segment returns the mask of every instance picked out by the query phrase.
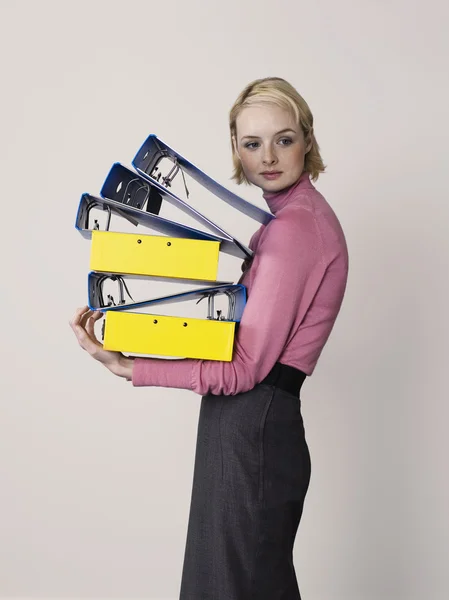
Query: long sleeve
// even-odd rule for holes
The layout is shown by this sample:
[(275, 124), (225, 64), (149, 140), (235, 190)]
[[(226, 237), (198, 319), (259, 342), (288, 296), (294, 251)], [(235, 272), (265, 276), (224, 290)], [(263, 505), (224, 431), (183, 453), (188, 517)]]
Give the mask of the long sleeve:
[(283, 350), (297, 330), (299, 312), (305, 313), (319, 286), (326, 268), (320, 233), (313, 210), (303, 207), (292, 205), (281, 211), (278, 217), (269, 223), (261, 234), (255, 255), (248, 273), (250, 288), (248, 298), (235, 340), (233, 360), (229, 362), (187, 359), (183, 360), (171, 360), (135, 358), (132, 381), (134, 386), (158, 386), (190, 389), (202, 395), (209, 393), (231, 395), (250, 390), (265, 377), (282, 354)]

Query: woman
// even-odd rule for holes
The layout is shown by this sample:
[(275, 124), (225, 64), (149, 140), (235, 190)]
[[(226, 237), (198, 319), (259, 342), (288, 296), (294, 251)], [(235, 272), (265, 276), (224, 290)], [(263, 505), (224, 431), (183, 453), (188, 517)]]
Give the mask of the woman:
[(180, 600), (299, 600), (300, 596), (293, 563), (293, 547), (311, 474), (311, 465), (301, 412), (300, 389), (305, 378), (311, 375), (338, 315), (345, 291), (348, 271), (348, 256), (344, 234), (333, 210), (312, 184), (325, 169), (313, 131), (313, 116), (306, 102), (291, 85), (280, 77), (255, 80), (243, 90), (230, 111), (230, 125), (235, 181), (260, 186), (264, 198), (276, 218), (255, 233), (249, 244), (254, 253), (252, 262), (245, 261), (241, 281), (247, 288), (248, 299), (236, 338), (233, 360), (229, 362), (194, 360), (132, 359), (115, 352), (104, 351), (94, 335), (94, 322), (103, 315), (81, 307), (70, 322), (80, 345), (115, 374), (132, 381), (134, 386), (160, 386), (190, 389), (202, 395), (199, 419), (192, 494), (180, 596)]

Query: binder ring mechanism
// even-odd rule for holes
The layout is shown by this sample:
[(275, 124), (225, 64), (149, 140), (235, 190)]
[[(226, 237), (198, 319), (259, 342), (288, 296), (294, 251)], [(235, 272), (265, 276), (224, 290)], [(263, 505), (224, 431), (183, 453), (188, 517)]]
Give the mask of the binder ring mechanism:
[[(145, 148), (144, 153), (139, 164), (140, 167), (146, 166), (145, 172), (163, 186), (169, 188), (178, 173), (181, 172), (182, 177), (187, 199), (188, 199), (190, 194), (187, 185), (183, 168), (180, 164), (180, 157), (169, 152), (168, 148), (163, 148), (155, 139), (154, 143), (156, 148)], [(163, 158), (168, 158), (174, 163), (167, 175), (163, 176), (158, 166)]]
[[(196, 305), (207, 298), (207, 320), (228, 321), (240, 322), (246, 302), (246, 287), (240, 284), (223, 284), (213, 287), (207, 287), (171, 295), (153, 298), (142, 301), (134, 301), (126, 283), (125, 279), (151, 279), (150, 277), (126, 276), (120, 274), (91, 271), (88, 277), (88, 289), (89, 307), (93, 310), (123, 310), (130, 311), (134, 308), (138, 308), (161, 304), (178, 303), (191, 300), (197, 300)], [(225, 317), (222, 310), (217, 310), (215, 316), (215, 299), (216, 295), (225, 295), (228, 300), (228, 309)], [(104, 292), (104, 284), (111, 281), (117, 284), (117, 295)], [(131, 301), (127, 300), (127, 295)]]
[(104, 227), (104, 231), (109, 231), (110, 227), (111, 217), (113, 212), (119, 216), (125, 219), (135, 226), (139, 226), (139, 221), (123, 211), (116, 207), (112, 207), (101, 199), (97, 199), (91, 196), (90, 201), (85, 207), (84, 218), (82, 229), (90, 231), (95, 231), (100, 230), (100, 227), (98, 219), (93, 218), (93, 225), (91, 222), (90, 213), (93, 208), (100, 208), (107, 213), (107, 219)]
[(216, 295), (221, 292), (215, 291), (205, 291), (203, 296), (195, 303), (198, 304), (203, 300), (207, 298), (208, 303), (207, 320), (231, 321), (235, 320), (236, 301), (234, 293), (227, 290), (225, 290), (220, 293), (224, 293), (228, 298), (228, 310), (227, 317), (222, 316), (222, 310), (217, 310), (217, 316), (215, 317), (214, 299)]

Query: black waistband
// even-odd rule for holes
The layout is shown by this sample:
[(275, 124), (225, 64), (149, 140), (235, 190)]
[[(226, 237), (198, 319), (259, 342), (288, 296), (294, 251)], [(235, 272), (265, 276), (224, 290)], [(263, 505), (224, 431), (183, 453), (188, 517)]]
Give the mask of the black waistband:
[(307, 375), (303, 372), (293, 367), (276, 362), (269, 374), (265, 378), (260, 384), (272, 385), (298, 397), (302, 385)]

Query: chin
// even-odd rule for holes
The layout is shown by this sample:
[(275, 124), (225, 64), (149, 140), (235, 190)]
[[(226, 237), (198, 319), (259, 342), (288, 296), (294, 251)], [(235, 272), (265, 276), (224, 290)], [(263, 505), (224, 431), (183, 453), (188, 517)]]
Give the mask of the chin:
[(269, 182), (264, 181), (262, 185), (260, 185), (264, 192), (275, 192), (280, 191), (286, 187), (288, 186), (284, 183), (280, 181), (267, 181)]

